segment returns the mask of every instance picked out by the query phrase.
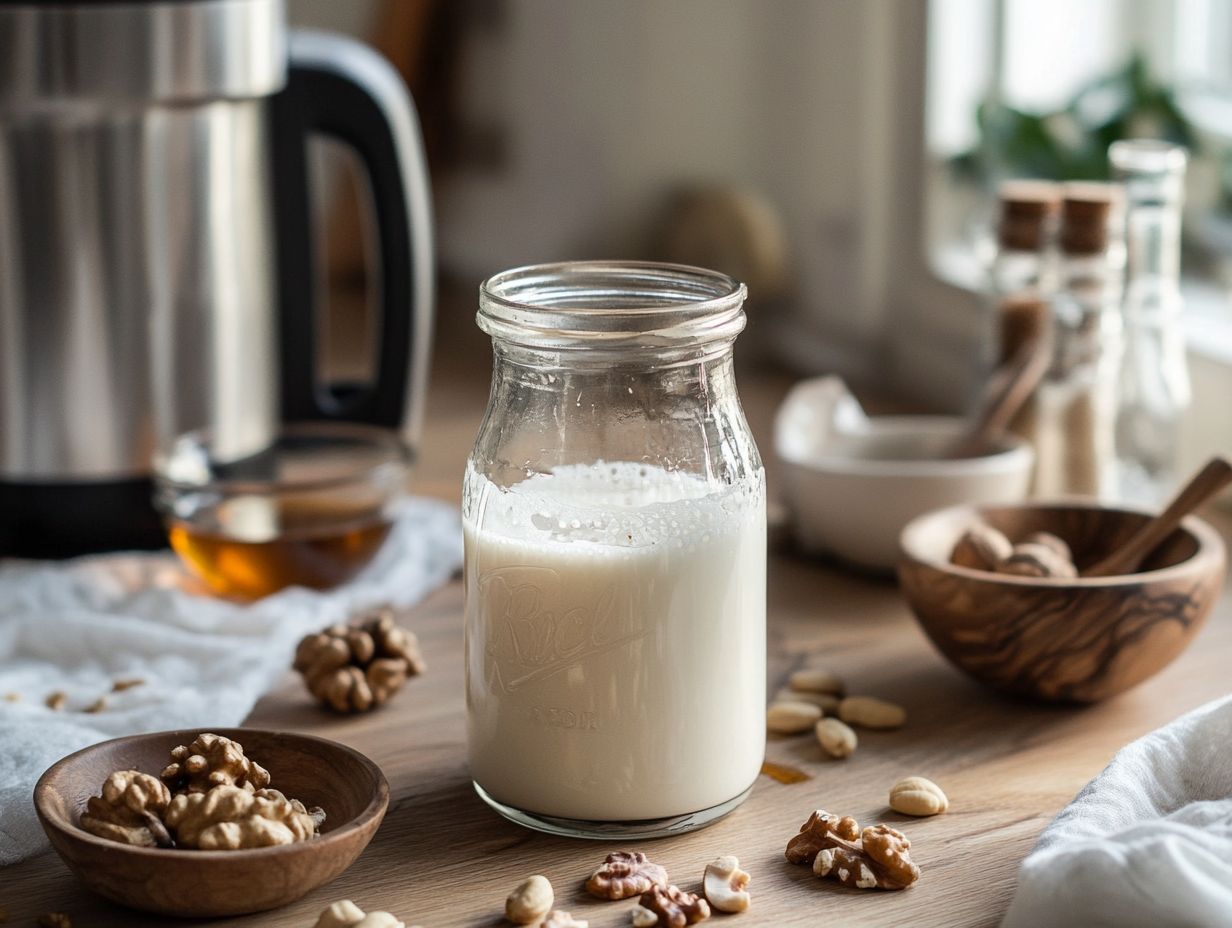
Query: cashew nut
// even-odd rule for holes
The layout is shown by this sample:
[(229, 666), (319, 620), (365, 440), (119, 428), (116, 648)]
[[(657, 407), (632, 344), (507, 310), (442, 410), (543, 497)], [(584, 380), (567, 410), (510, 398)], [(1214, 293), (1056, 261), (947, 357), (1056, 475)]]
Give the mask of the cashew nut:
[(748, 909), (750, 902), (750, 895), (746, 889), (751, 875), (739, 868), (739, 859), (734, 856), (721, 856), (705, 867), (703, 889), (706, 899), (718, 911), (729, 913), (743, 912)]
[(999, 564), (1011, 555), (1013, 546), (1009, 539), (998, 530), (984, 523), (977, 523), (966, 530), (952, 550), (950, 560), (954, 565), (980, 570), (992, 571), (997, 569)]
[(353, 928), (406, 928), (405, 923), (398, 919), (390, 913), (381, 911), (367, 913), (364, 918), (353, 926)]
[(341, 900), (332, 904), (321, 914), (314, 928), (407, 928), (403, 922), (388, 912), (380, 911), (365, 913), (350, 900)]
[(872, 729), (892, 729), (901, 727), (906, 722), (906, 713), (903, 708), (895, 704), (870, 696), (851, 696), (844, 699), (839, 706), (838, 717), (849, 724)]
[(780, 734), (796, 734), (807, 731), (823, 716), (821, 708), (810, 703), (795, 701), (784, 701), (771, 704), (767, 711), (767, 730)]
[(350, 928), (364, 919), (365, 913), (350, 900), (340, 900), (330, 905), (321, 915), (313, 928)]
[(789, 685), (792, 690), (814, 693), (824, 693), (841, 696), (845, 690), (844, 682), (835, 674), (828, 670), (820, 668), (805, 668), (792, 673), (789, 678)]
[(836, 718), (824, 718), (815, 725), (815, 731), (818, 741), (825, 752), (834, 758), (844, 758), (850, 756), (854, 751), (858, 742), (856, 734), (847, 724)]
[(1038, 531), (1029, 534), (1021, 539), (1019, 543), (1024, 544), (1028, 543), (1041, 545), (1049, 548), (1057, 555), (1064, 560), (1073, 563), (1072, 550), (1066, 542), (1055, 534), (1043, 531)]
[(1076, 570), (1071, 562), (1060, 556), (1053, 548), (1040, 543), (1022, 543), (1015, 546), (1011, 555), (997, 566), (998, 572), (1013, 575), (1031, 577), (1054, 577), (1071, 578), (1076, 576)]
[(530, 877), (516, 887), (506, 900), (505, 910), (507, 919), (517, 925), (527, 925), (539, 923), (551, 911), (554, 901), (554, 893), (552, 885), (546, 877), (537, 874)]
[(891, 787), (889, 794), (889, 804), (891, 808), (903, 814), (915, 816), (928, 816), (945, 812), (948, 808), (948, 798), (938, 785), (923, 777), (913, 776), (902, 779)]
[(804, 692), (788, 689), (781, 689), (775, 697), (775, 702), (804, 702), (818, 706), (824, 714), (831, 715), (835, 714), (842, 697), (829, 693)]

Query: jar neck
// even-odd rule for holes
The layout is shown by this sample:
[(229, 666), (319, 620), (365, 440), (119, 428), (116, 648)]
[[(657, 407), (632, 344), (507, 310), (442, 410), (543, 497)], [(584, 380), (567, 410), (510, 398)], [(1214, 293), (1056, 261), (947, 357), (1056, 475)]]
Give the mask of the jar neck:
[(725, 363), (730, 364), (733, 357), (735, 339), (731, 338), (684, 346), (669, 346), (651, 345), (640, 347), (565, 349), (542, 348), (493, 337), (493, 353), (497, 365), (532, 374), (537, 372), (570, 373), (582, 376), (603, 376), (616, 371), (651, 379), (677, 369), (717, 369)]
[(730, 350), (730, 343), (744, 327), (745, 286), (725, 275), (699, 268), (649, 262), (599, 261), (540, 265), (510, 270), (489, 279), (481, 287), (477, 324), (498, 343), (555, 355), (572, 369), (589, 364), (625, 363), (643, 354), (659, 364), (673, 364)]

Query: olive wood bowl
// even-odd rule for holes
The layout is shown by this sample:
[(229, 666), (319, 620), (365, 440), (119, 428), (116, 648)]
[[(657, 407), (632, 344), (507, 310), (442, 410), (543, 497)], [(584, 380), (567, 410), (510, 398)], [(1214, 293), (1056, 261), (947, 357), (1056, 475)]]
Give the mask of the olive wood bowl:
[(1052, 532), (1070, 544), (1079, 573), (1121, 545), (1151, 515), (1087, 502), (1060, 504), (1026, 504), (1007, 506), (955, 506), (920, 516), (903, 528), (899, 576), (902, 590), (921, 626), (944, 656), (970, 676), (1000, 691), (1054, 701), (1094, 702), (1119, 694), (1154, 675), (1180, 654), (1201, 627), (1220, 592), (1225, 576), (1225, 548), (1219, 534), (1206, 522), (1190, 515), (1144, 562), (1140, 571), (1129, 575), (1070, 579), (1021, 577), (957, 566), (948, 561), (955, 543), (968, 527), (981, 520), (1016, 540), (1034, 531)]
[[(93, 745), (59, 760), (38, 781), (34, 793), (36, 811), (53, 847), (83, 884), (109, 900), (141, 910), (174, 916), (229, 916), (263, 911), (289, 903), (342, 874), (365, 848), (381, 823), (389, 801), (389, 784), (375, 763), (351, 748), (318, 737), (256, 729), (194, 729), (129, 736)], [(208, 730), (242, 743), (246, 753), (271, 772), (271, 786), (327, 813), (319, 838), (290, 845), (216, 852), (135, 847), (87, 834), (77, 823), (89, 797), (99, 794), (106, 777), (115, 770), (133, 769), (158, 775), (176, 745), (189, 744), (200, 731)]]

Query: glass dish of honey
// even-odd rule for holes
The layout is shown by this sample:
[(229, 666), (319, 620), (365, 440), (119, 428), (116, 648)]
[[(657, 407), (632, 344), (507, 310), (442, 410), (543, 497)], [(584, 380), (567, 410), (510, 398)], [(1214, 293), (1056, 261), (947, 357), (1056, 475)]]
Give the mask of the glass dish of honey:
[(204, 430), (180, 436), (166, 453), (157, 456), (155, 502), (165, 520), (171, 545), (187, 568), (215, 594), (240, 599), (256, 599), (292, 585), (326, 590), (351, 580), (371, 561), (391, 531), (394, 506), (405, 490), (411, 455), (395, 431), (340, 422), (283, 425), (271, 441), (260, 443), (256, 449), (224, 441)]

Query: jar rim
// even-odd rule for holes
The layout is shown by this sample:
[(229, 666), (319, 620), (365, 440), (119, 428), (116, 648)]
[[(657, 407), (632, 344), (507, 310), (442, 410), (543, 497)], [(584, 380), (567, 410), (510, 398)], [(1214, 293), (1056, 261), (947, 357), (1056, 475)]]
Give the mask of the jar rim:
[(493, 275), (480, 286), (479, 327), (495, 338), (536, 347), (562, 348), (592, 346), (598, 343), (611, 347), (674, 344), (699, 344), (720, 339), (733, 339), (744, 328), (745, 285), (720, 272), (686, 265), (643, 261), (594, 260), (551, 263), (519, 267)]

